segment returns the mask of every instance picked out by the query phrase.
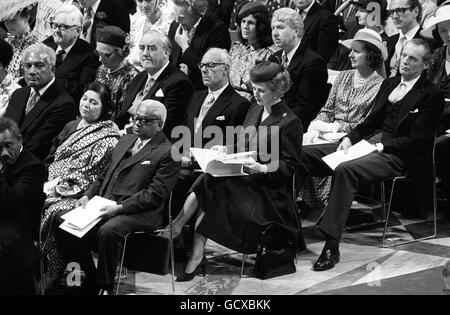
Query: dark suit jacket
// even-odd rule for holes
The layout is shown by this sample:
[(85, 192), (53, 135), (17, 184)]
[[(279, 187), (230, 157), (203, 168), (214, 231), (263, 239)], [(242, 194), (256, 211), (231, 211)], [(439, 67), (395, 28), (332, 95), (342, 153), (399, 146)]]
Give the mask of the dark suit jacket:
[(236, 2), (236, 0), (221, 0), (221, 2), (219, 6), (218, 0), (208, 0), (208, 8), (205, 14), (205, 15), (209, 15), (214, 17), (222, 21), (229, 29), (230, 20), (233, 9)]
[[(395, 47), (400, 35), (396, 34), (389, 37), (388, 36), (387, 43), (388, 57), (385, 63), (386, 70), (387, 76), (390, 76), (390, 63), (393, 56), (395, 52)], [(418, 31), (414, 36), (414, 38), (423, 38), (420, 34), (421, 29), (420, 27)]]
[[(101, 64), (93, 46), (81, 39), (77, 39), (74, 45), (64, 59), (61, 65), (56, 68), (55, 77), (64, 82), (64, 86), (67, 91), (77, 102), (81, 97), (84, 89), (88, 83), (95, 81), (96, 73), (98, 68)], [(58, 46), (54, 41), (52, 36), (42, 42), (56, 51)]]
[[(167, 110), (167, 117), (163, 131), (170, 139), (172, 128), (182, 124), (184, 116), (186, 104), (193, 92), (193, 88), (192, 84), (187, 76), (170, 63), (162, 72), (151, 88), (149, 92), (143, 99), (153, 99), (159, 101), (165, 105)], [(148, 71), (142, 71), (130, 82), (125, 100), (122, 107), (118, 113), (115, 121), (121, 129), (128, 122), (130, 116), (127, 111), (132, 105), (138, 93), (144, 89), (148, 76)]]
[(304, 21), (304, 39), (306, 38), (311, 48), (323, 58), (327, 63), (338, 47), (338, 38), (339, 34), (338, 21), (336, 16), (326, 8), (316, 3), (314, 3), (307, 15)]
[(176, 21), (172, 22), (168, 35), (172, 42), (173, 48), (172, 46), (171, 58), (172, 62), (178, 66), (182, 63), (186, 64), (189, 70), (188, 74), (194, 85), (195, 90), (206, 89), (203, 84), (200, 70), (198, 68), (198, 63), (200, 63), (205, 52), (211, 47), (225, 48), (225, 49), (229, 50), (231, 46), (231, 41), (229, 32), (227, 26), (221, 21), (205, 14), (202, 18), (195, 32), (189, 47), (182, 53), (181, 49), (175, 41), (174, 36), (179, 24)]
[[(326, 65), (323, 59), (308, 46), (306, 41), (303, 40), (289, 63), (288, 69), (292, 82), (292, 86), (283, 98), (288, 106), (297, 116), (302, 121), (304, 130), (307, 130), (309, 124), (317, 115), (320, 110), (324, 105), (327, 99), (329, 91), (329, 86), (327, 82), (328, 77)], [(279, 50), (268, 59), (280, 62), (283, 50)]]
[(90, 42), (94, 48), (96, 44), (95, 36), (97, 27), (98, 29), (106, 25), (111, 25), (116, 26), (120, 28), (125, 32), (129, 34), (130, 32), (130, 19), (128, 10), (120, 1), (116, 0), (101, 0), (101, 1), (94, 16), (94, 19), (92, 29), (92, 37)]
[[(382, 141), (384, 148), (382, 153), (393, 154), (401, 158), (405, 164), (406, 170), (413, 180), (427, 177), (432, 172), (428, 172), (431, 167), (431, 151), (433, 144), (438, 121), (443, 112), (444, 104), (444, 98), (441, 92), (423, 75), (422, 76), (400, 102), (405, 105), (401, 107), (398, 122), (395, 128), (395, 132), (392, 139), (386, 141)], [(352, 132), (347, 135), (353, 145), (364, 138), (368, 138), (381, 127), (385, 117), (385, 111), (388, 98), (391, 93), (401, 80), (400, 76), (395, 77), (384, 80), (377, 95), (376, 96), (374, 106), (370, 114), (363, 123), (359, 124)], [(420, 193), (423, 189), (416, 180), (416, 187)]]
[(33, 240), (37, 240), (37, 233), (39, 226), (44, 199), (43, 184), (47, 177), (47, 173), (44, 165), (26, 149), (24, 148), (15, 163), (10, 166), (5, 166), (0, 175), (0, 294), (33, 294), (32, 278), (34, 257), (34, 245)]
[[(220, 128), (225, 138), (226, 134), (226, 126), (233, 126), (231, 127), (241, 126), (244, 121), (247, 112), (250, 106), (248, 100), (241, 96), (233, 89), (231, 85), (228, 85), (219, 97), (208, 111), (202, 122), (201, 127), (194, 136), (195, 125), (194, 121), (198, 118), (201, 107), (208, 93), (206, 90), (194, 92), (187, 106), (185, 122), (185, 126), (189, 128), (191, 135), (193, 135), (190, 147), (204, 147), (215, 136), (205, 137), (204, 132), (207, 127), (212, 126), (216, 126)], [(213, 143), (220, 145), (226, 145), (224, 137), (219, 139), (224, 143)], [(200, 138), (194, 143), (196, 136)], [(207, 147), (212, 147), (212, 143)]]
[(19, 126), (23, 139), (24, 146), (32, 152), (37, 157), (42, 160), (46, 159), (52, 145), (53, 138), (57, 136), (64, 127), (66, 123), (76, 118), (78, 114), (78, 109), (72, 97), (61, 87), (59, 83), (55, 81), (44, 93), (31, 111), (25, 117), (25, 108), (31, 91), (31, 87), (24, 87), (15, 91), (12, 95), (5, 113), (5, 117), (12, 118)]
[[(137, 137), (136, 135), (126, 135), (119, 141), (112, 155), (110, 167), (104, 173), (99, 175), (98, 179), (93, 183), (86, 193), (90, 199), (96, 195), (103, 196), (109, 185), (113, 185), (111, 190), (114, 200), (122, 205), (126, 214), (130, 214), (148, 212), (150, 220), (156, 225), (163, 220), (162, 213), (164, 205), (175, 185), (179, 174), (180, 167), (180, 163), (173, 160), (171, 156), (171, 144), (163, 133), (158, 133), (137, 153), (126, 162), (128, 163), (120, 165), (127, 151), (133, 147)], [(115, 173), (117, 177), (113, 178)]]

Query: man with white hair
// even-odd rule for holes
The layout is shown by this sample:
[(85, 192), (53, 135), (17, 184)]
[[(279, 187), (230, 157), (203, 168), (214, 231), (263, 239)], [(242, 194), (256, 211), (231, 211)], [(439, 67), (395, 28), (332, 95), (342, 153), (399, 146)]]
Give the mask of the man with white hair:
[[(164, 206), (178, 178), (180, 164), (171, 158), (171, 144), (162, 131), (167, 114), (165, 106), (157, 100), (145, 100), (140, 103), (136, 113), (132, 116), (133, 122), (133, 134), (125, 135), (118, 143), (112, 155), (111, 165), (90, 187), (83, 197), (79, 198), (79, 204), (84, 207), (89, 199), (97, 195), (115, 201), (117, 205), (103, 207), (102, 222), (84, 236), (81, 240), (65, 232), (60, 232), (58, 240), (64, 251), (63, 255), (67, 262), (75, 261), (80, 262), (87, 278), (87, 285), (90, 289), (97, 287), (101, 289), (102, 294), (111, 293), (114, 285), (114, 277), (119, 260), (125, 234), (136, 231), (153, 231), (161, 227), (165, 215)], [(97, 282), (95, 284), (95, 273), (94, 264), (90, 255), (90, 248), (98, 248)]]
[(23, 62), (27, 86), (16, 90), (12, 95), (9, 102), (4, 116), (11, 118), (19, 125), (20, 131), (23, 137), (23, 145), (37, 157), (43, 161), (49, 153), (53, 140), (62, 130), (66, 123), (76, 118), (78, 111), (77, 105), (68, 92), (55, 81), (55, 52), (49, 47), (43, 44), (35, 44), (26, 48), (23, 53)]
[(81, 33), (83, 16), (79, 9), (75, 5), (63, 5), (54, 15), (54, 19), (51, 25), (54, 34), (43, 42), (56, 51), (56, 70), (55, 75), (56, 79), (63, 81), (65, 89), (70, 93), (75, 100), (79, 100), (86, 85), (95, 80), (97, 70), (100, 65), (99, 58), (93, 46), (79, 38)]
[(268, 58), (273, 61), (280, 62), (288, 70), (293, 84), (283, 98), (287, 104), (302, 122), (304, 130), (308, 129), (309, 124), (317, 115), (326, 102), (329, 90), (327, 83), (328, 76), (325, 62), (322, 57), (312, 50), (309, 46), (307, 41), (303, 37), (303, 21), (299, 14), (292, 9), (288, 8), (282, 8), (275, 11), (272, 18), (272, 37), (275, 45), (282, 49)]

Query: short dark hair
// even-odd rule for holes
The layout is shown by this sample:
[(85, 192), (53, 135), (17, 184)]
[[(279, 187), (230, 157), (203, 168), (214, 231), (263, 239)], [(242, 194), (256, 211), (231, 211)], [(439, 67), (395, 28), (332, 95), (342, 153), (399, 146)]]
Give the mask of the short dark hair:
[(87, 91), (93, 91), (97, 93), (98, 93), (102, 105), (102, 109), (99, 117), (96, 121), (102, 121), (109, 120), (111, 117), (112, 113), (114, 109), (114, 104), (112, 101), (111, 96), (111, 92), (108, 86), (102, 83), (96, 82), (90, 82), (86, 87), (83, 92), (83, 94)]
[(363, 45), (363, 49), (365, 50), (367, 59), (370, 67), (374, 70), (380, 68), (383, 63), (384, 62), (382, 54), (380, 50), (374, 45), (368, 42), (364, 41), (357, 41), (359, 42)]
[(422, 7), (419, 1), (420, 0), (409, 0), (409, 3), (411, 7), (411, 9), (418, 8), (419, 12), (417, 18), (417, 22), (421, 23), (422, 11)]
[(10, 118), (6, 117), (0, 117), (0, 132), (10, 131), (11, 135), (17, 139), (19, 139), (20, 135), (19, 127), (18, 126), (16, 122)]
[(404, 47), (408, 44), (410, 43), (415, 45), (417, 46), (421, 46), (423, 47), (425, 51), (425, 55), (423, 57), (424, 62), (430, 66), (433, 58), (433, 51), (430, 44), (429, 40), (421, 38), (415, 38), (406, 42)]
[[(255, 18), (256, 22), (255, 29), (257, 40), (257, 45), (258, 45), (257, 49), (262, 48), (270, 47), (273, 43), (271, 31), (271, 23), (269, 13), (265, 12), (256, 12), (251, 14)], [(242, 20), (245, 16), (237, 19), (238, 30), (237, 34), (238, 40), (245, 45), (246, 41), (242, 37), (240, 25)]]

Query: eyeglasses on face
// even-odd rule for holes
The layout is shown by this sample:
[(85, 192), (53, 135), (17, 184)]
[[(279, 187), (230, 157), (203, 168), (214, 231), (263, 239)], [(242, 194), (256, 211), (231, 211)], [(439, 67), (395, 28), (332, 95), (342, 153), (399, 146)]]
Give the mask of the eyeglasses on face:
[(151, 117), (146, 117), (135, 114), (131, 116), (131, 117), (134, 123), (139, 123), (143, 125), (147, 125), (151, 123), (152, 121), (159, 120), (159, 118)]
[(105, 53), (97, 51), (99, 56), (103, 58), (107, 58), (108, 60), (116, 51), (117, 53), (117, 50), (113, 50), (113, 51), (109, 53)]
[(208, 63), (200, 63), (199, 62), (198, 67), (200, 70), (204, 67), (206, 67), (207, 70), (210, 70), (214, 68), (219, 65), (225, 65), (225, 63), (219, 63), (212, 62)]
[(77, 25), (71, 25), (59, 24), (52, 22), (50, 24), (51, 28), (56, 29), (61, 29), (65, 31), (67, 31), (71, 29), (71, 28), (78, 27)]
[(408, 7), (399, 7), (401, 8), (396, 8), (391, 10), (387, 10), (389, 16), (393, 16), (394, 14), (394, 13), (398, 15), (396, 16), (403, 16), (406, 12), (407, 10), (411, 10), (414, 8)]

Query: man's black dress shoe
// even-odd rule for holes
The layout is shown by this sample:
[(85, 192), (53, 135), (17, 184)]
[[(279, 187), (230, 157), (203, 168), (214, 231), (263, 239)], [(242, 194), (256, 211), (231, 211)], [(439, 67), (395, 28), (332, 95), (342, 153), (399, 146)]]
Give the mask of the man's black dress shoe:
[(331, 269), (339, 262), (340, 258), (340, 253), (338, 249), (324, 249), (316, 262), (313, 267), (314, 272), (315, 271), (323, 271)]

